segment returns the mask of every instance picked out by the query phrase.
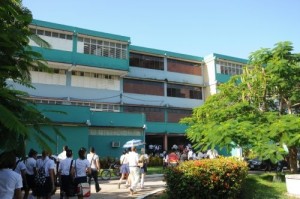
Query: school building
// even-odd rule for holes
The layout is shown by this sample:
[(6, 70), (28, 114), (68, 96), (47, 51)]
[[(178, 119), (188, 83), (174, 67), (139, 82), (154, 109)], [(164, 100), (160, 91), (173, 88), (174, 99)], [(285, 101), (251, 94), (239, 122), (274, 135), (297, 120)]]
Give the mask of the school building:
[[(161, 145), (163, 149), (170, 149), (173, 144), (185, 144), (189, 142), (185, 135), (186, 126), (179, 123), (180, 119), (190, 115), (194, 107), (201, 106), (207, 97), (217, 92), (217, 85), (226, 81), (233, 75), (242, 73), (242, 68), (248, 60), (214, 53), (204, 57), (195, 56), (162, 50), (132, 45), (129, 37), (43, 21), (33, 20), (30, 27), (32, 31), (51, 44), (51, 49), (41, 48), (31, 39), (30, 45), (34, 51), (40, 52), (48, 63), (49, 67), (53, 69), (53, 73), (38, 71), (31, 71), (32, 83), (35, 89), (15, 85), (16, 89), (26, 91), (29, 95), (29, 99), (36, 103), (39, 109), (54, 122), (67, 140), (60, 138), (50, 127), (44, 126), (45, 132), (55, 140), (55, 144), (51, 146), (54, 153), (60, 153), (64, 144), (77, 151), (80, 147), (87, 147), (94, 146), (99, 156), (119, 156), (123, 150), (122, 146), (127, 141), (133, 139), (140, 139), (145, 141), (147, 145)], [(27, 142), (27, 148), (39, 148), (32, 139)], [(62, 111), (66, 114), (57, 113), (53, 111)]]

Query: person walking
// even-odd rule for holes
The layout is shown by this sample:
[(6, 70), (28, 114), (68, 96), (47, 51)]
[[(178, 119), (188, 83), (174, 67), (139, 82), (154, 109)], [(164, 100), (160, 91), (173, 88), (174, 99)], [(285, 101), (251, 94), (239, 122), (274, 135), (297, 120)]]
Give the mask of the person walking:
[(168, 154), (168, 165), (173, 167), (178, 165), (179, 163), (179, 159), (176, 153), (175, 152), (174, 148), (170, 154)]
[(22, 179), (21, 175), (17, 173), (12, 170), (15, 166), (15, 162), (16, 156), (14, 152), (10, 151), (11, 152), (3, 152), (0, 156), (0, 198), (3, 199), (13, 199), (11, 198), (17, 199), (21, 199), (22, 197), (21, 189), (23, 185), (22, 184)]
[(59, 162), (67, 158), (66, 153), (67, 149), (68, 151), (68, 147), (66, 144), (64, 147), (63, 145), (63, 150), (57, 157)]
[[(58, 162), (57, 167), (57, 172), (59, 167), (60, 162), (66, 159), (67, 158), (66, 153), (67, 149), (68, 151), (68, 146), (66, 145), (63, 146), (63, 151), (59, 154), (58, 154), (57, 158)], [(64, 193), (61, 188), (60, 191), (60, 199), (64, 199), (63, 198)], [(61, 187), (61, 179), (59, 181), (60, 185), (60, 189)]]
[(20, 159), (22, 158), (16, 157), (16, 164), (14, 169), (13, 170), (19, 174), (21, 175), (22, 179), (23, 186), (21, 190), (23, 190), (27, 189), (28, 185), (27, 186), (26, 173), (26, 167), (24, 161), (25, 160)]
[(141, 177), (140, 184), (140, 188), (143, 189), (144, 187), (144, 181), (147, 170), (147, 165), (149, 162), (149, 156), (145, 153), (145, 149), (143, 147), (141, 150), (141, 156), (139, 158), (139, 163), (141, 163), (140, 168)]
[[(86, 156), (86, 149), (82, 147), (82, 148), (79, 149), (78, 154), (79, 158), (74, 161), (73, 164), (71, 171), (72, 172), (74, 173), (75, 179), (74, 177), (74, 182), (75, 186), (77, 186), (81, 183), (87, 183), (87, 174), (88, 176), (91, 172), (91, 169), (89, 161), (85, 158)], [(79, 194), (78, 197), (78, 199), (82, 199), (83, 197), (83, 196)]]
[(36, 185), (34, 193), (36, 194), (37, 198), (37, 199), (41, 198), (46, 199), (51, 199), (51, 195), (53, 195), (55, 191), (56, 188), (55, 183), (55, 175), (54, 171), (55, 167), (55, 164), (53, 160), (49, 158), (50, 153), (48, 151), (44, 150), (42, 153), (42, 158), (37, 160), (37, 172), (39, 172), (39, 170), (45, 170), (43, 171), (45, 174), (46, 180), (44, 184), (40, 186), (38, 186)]
[(100, 171), (100, 164), (99, 157), (95, 152), (94, 146), (90, 148), (90, 152), (87, 156), (87, 160), (89, 161), (91, 169), (91, 173), (88, 177), (88, 181), (91, 186), (91, 181), (92, 177), (94, 179), (96, 192), (99, 192), (101, 189), (99, 185), (98, 178), (98, 174)]
[(74, 176), (74, 173), (72, 173), (73, 155), (72, 150), (68, 149), (66, 151), (66, 156), (67, 158), (61, 161), (59, 165), (58, 172), (59, 173), (61, 182), (60, 187), (61, 185), (60, 189), (62, 193), (60, 196), (62, 198), (65, 196), (66, 199), (75, 195), (75, 188), (73, 180)]
[(27, 199), (29, 195), (30, 189), (33, 192), (35, 188), (34, 176), (35, 176), (37, 172), (36, 167), (37, 151), (30, 149), (29, 154), (28, 152), (28, 157), (25, 161), (26, 171), (26, 175), (27, 185), (29, 185), (25, 189), (24, 199)]
[(136, 147), (132, 147), (131, 150), (128, 155), (128, 160), (130, 172), (131, 181), (131, 185), (129, 190), (131, 195), (133, 195), (136, 190), (137, 185), (139, 181), (140, 175), (140, 168), (138, 166), (139, 157), (137, 152), (136, 151)]
[(128, 182), (128, 178), (129, 178), (128, 176), (130, 172), (129, 168), (128, 159), (128, 150), (125, 149), (123, 152), (123, 153), (120, 158), (121, 168), (120, 166), (120, 171), (121, 175), (120, 179), (118, 183), (118, 189), (120, 189), (120, 185), (122, 184), (123, 178), (124, 180), (127, 175), (127, 180), (126, 184), (130, 184)]

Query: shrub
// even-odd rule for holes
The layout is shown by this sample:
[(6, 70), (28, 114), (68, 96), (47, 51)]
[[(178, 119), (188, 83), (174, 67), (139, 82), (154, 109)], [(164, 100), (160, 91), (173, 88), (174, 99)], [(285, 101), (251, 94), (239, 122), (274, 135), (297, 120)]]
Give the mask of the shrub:
[(162, 166), (163, 164), (163, 159), (161, 157), (157, 156), (149, 156), (149, 162), (148, 166)]
[(111, 157), (101, 157), (100, 160), (100, 164), (102, 169), (104, 169), (109, 168), (110, 164), (115, 162), (118, 163), (119, 163), (119, 160), (117, 158)]
[(177, 167), (172, 168), (168, 168), (165, 173), (165, 178), (167, 185), (167, 191), (169, 198), (184, 198), (199, 199), (203, 198), (207, 199), (218, 198), (237, 198), (238, 195), (241, 189), (242, 184), (247, 176), (248, 170), (247, 163), (243, 161), (238, 160), (234, 158), (230, 157), (224, 158), (223, 157), (216, 159), (206, 159), (194, 161), (187, 161), (182, 163)]

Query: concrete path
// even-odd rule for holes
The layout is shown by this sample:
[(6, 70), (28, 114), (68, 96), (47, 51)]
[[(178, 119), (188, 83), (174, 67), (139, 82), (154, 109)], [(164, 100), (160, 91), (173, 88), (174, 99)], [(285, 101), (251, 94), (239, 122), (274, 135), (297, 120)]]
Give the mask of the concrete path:
[[(100, 183), (101, 191), (97, 193), (96, 193), (94, 184), (93, 183), (91, 189), (92, 193), (90, 199), (113, 199), (132, 198), (141, 199), (147, 196), (156, 192), (164, 190), (165, 188), (166, 183), (162, 181), (163, 179), (163, 175), (159, 174), (155, 175), (150, 175), (146, 176), (144, 185), (144, 189), (137, 189), (137, 193), (135, 193), (132, 197), (129, 193), (129, 189), (125, 188), (125, 184), (122, 184), (120, 189), (118, 189), (118, 180), (116, 179), (106, 181), (102, 180), (98, 183)], [(52, 199), (59, 199), (59, 187), (56, 192), (55, 196), (52, 196)], [(78, 198), (76, 197), (72, 197), (73, 199)]]

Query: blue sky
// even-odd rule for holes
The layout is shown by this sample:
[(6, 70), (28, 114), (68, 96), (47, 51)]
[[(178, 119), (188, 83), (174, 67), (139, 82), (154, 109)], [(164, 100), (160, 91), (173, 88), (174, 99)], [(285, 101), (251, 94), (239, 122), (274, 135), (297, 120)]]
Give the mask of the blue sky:
[(31, 10), (34, 18), (41, 20), (73, 26), (130, 37), (132, 45), (152, 48), (186, 54), (204, 57), (212, 53), (218, 53), (231, 56), (243, 58), (248, 58), (250, 53), (261, 48), (272, 48), (274, 44), (280, 41), (292, 41), (295, 52), (300, 53), (300, 1), (296, 0), (184, 0), (153, 0), (149, 1), (143, 0), (81, 0), (23, 0), (23, 5)]

